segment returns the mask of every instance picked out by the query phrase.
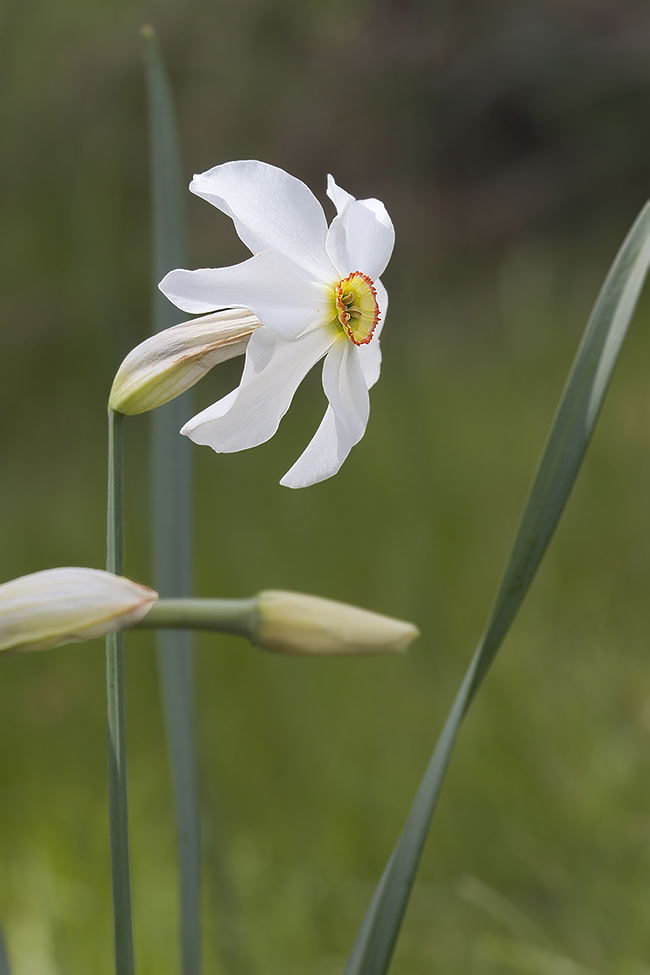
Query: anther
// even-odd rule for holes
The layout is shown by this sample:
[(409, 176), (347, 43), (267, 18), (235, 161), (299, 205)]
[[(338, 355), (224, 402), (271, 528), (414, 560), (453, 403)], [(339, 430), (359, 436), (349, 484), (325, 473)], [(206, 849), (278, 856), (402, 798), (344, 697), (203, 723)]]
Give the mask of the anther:
[(350, 305), (353, 303), (354, 299), (354, 295), (353, 293), (349, 293), (343, 296), (342, 297), (342, 302), (346, 305)]
[(362, 311), (355, 306), (349, 306), (348, 309), (349, 316), (356, 319), (362, 317)]

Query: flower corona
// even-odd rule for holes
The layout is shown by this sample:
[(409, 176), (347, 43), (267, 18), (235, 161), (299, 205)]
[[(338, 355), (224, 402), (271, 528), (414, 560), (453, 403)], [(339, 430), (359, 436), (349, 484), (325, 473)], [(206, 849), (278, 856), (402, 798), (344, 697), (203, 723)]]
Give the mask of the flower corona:
[(363, 273), (356, 271), (340, 281), (336, 287), (335, 298), (337, 317), (346, 335), (357, 346), (368, 344), (372, 338), (380, 318), (380, 312), (377, 300), (377, 292), (371, 279)]

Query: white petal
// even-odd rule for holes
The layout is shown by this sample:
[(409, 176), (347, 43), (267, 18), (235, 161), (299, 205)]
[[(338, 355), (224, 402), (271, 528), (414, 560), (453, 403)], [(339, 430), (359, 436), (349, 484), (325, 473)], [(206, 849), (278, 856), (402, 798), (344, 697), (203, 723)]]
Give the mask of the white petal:
[(281, 480), (279, 484), (291, 488), (304, 488), (333, 476), (339, 469), (353, 446), (347, 426), (338, 420), (331, 406), (329, 406), (315, 435), (303, 453)]
[(335, 205), (339, 215), (349, 203), (354, 202), (356, 198), (338, 186), (331, 174), (328, 174), (327, 181), (327, 195)]
[(298, 460), (281, 480), (281, 485), (293, 488), (305, 487), (333, 476), (340, 468), (352, 448), (362, 438), (367, 423), (369, 408), (369, 399), (357, 347), (346, 341), (336, 343), (326, 358), (323, 370), (323, 382), (330, 404), (314, 437)]
[(190, 190), (214, 205), (232, 218), (239, 236), (254, 254), (269, 248), (279, 252), (304, 268), (322, 282), (331, 283), (332, 269), (325, 247), (327, 224), (321, 205), (306, 185), (281, 169), (255, 160), (227, 162), (195, 177), (190, 184)]
[(359, 360), (368, 389), (372, 388), (379, 378), (382, 358), (380, 343), (380, 334), (385, 321), (388, 305), (388, 294), (381, 281), (377, 280), (375, 285), (380, 312), (380, 318), (370, 343), (358, 347)]
[(329, 256), (337, 271), (337, 275), (339, 279), (346, 277), (354, 271), (362, 271), (367, 274), (362, 268), (354, 265), (347, 249), (346, 216), (345, 212), (336, 216), (330, 226), (327, 238), (327, 248)]
[(351, 199), (333, 220), (328, 233), (326, 245), (329, 256), (342, 277), (354, 271), (361, 271), (375, 280), (383, 273), (392, 253), (395, 237), (393, 225), (383, 204), (376, 199), (358, 200)]
[(323, 366), (323, 386), (329, 402), (338, 418), (347, 426), (354, 444), (362, 438), (367, 424), (369, 413), (369, 397), (358, 354), (358, 347), (345, 338), (336, 342), (327, 356)]
[(282, 417), (288, 409), (296, 389), (308, 371), (328, 350), (337, 336), (329, 328), (317, 328), (293, 340), (282, 340), (267, 328), (259, 328), (253, 333), (247, 349), (245, 365), (240, 386), (225, 397), (190, 420), (181, 431), (196, 443), (210, 445), (216, 452), (231, 452), (253, 447), (270, 439), (276, 431)]
[(333, 220), (328, 232), (326, 244), (328, 253), (341, 278), (358, 269), (350, 266), (350, 260), (347, 250), (347, 242), (344, 218), (340, 220), (351, 203), (356, 202), (356, 198), (337, 185), (331, 174), (327, 176), (327, 194), (337, 208), (337, 217)]
[(192, 271), (179, 269), (169, 272), (158, 286), (169, 300), (187, 312), (196, 314), (223, 308), (242, 307), (250, 310), (266, 325), (278, 334), (288, 338), (295, 337), (316, 321), (320, 320), (329, 300), (324, 286), (303, 269), (276, 252), (267, 250), (235, 266), (215, 269), (201, 269)]
[(365, 382), (368, 389), (375, 385), (380, 376), (382, 356), (379, 336), (375, 334), (371, 342), (358, 348), (359, 359)]

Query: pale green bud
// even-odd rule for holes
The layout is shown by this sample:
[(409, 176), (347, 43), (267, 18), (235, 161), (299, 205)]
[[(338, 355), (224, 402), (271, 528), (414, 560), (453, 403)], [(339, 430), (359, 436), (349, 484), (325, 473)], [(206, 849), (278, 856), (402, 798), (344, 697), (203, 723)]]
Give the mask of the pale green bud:
[(70, 642), (80, 642), (130, 627), (141, 620), (158, 598), (158, 594), (149, 588), (102, 570), (74, 567), (45, 570), (21, 577), (0, 585), (0, 651), (18, 652), (44, 650)]
[(245, 352), (251, 333), (262, 324), (258, 318), (245, 309), (228, 309), (180, 324), (152, 335), (129, 353), (117, 371), (109, 398), (109, 407), (116, 412), (129, 415), (139, 414), (160, 406), (181, 394), (195, 384), (216, 364)]
[(355, 654), (382, 652), (404, 652), (412, 640), (420, 634), (414, 625), (366, 610), (320, 597), (285, 591), (271, 591), (260, 592), (257, 603), (258, 624), (254, 642), (264, 649), (287, 654), (322, 655)]

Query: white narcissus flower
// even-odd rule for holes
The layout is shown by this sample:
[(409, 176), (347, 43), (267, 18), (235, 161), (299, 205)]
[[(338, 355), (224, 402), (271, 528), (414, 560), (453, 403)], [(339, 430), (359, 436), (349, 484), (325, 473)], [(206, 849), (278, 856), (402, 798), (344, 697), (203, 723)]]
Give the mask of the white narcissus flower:
[(380, 278), (390, 258), (394, 242), (394, 228), (383, 204), (375, 199), (357, 200), (328, 177), (327, 193), (338, 211), (329, 228), (321, 205), (304, 183), (272, 165), (250, 160), (226, 163), (194, 177), (189, 189), (231, 217), (239, 236), (254, 256), (238, 265), (220, 269), (174, 270), (164, 277), (159, 288), (177, 306), (190, 314), (204, 314), (228, 307), (248, 308), (264, 323), (250, 337), (240, 386), (189, 421), (181, 431), (197, 443), (209, 445), (218, 452), (232, 452), (259, 445), (273, 436), (305, 374), (324, 356), (323, 386), (330, 405), (313, 439), (280, 483), (293, 488), (308, 486), (334, 475), (366, 429), (369, 411), (368, 391), (379, 377), (381, 358), (379, 339), (389, 300)]
[(158, 594), (149, 588), (103, 570), (78, 567), (61, 567), (29, 574), (0, 585), (0, 651), (22, 652), (48, 649), (66, 643), (83, 641), (133, 626), (143, 618), (158, 598)]

